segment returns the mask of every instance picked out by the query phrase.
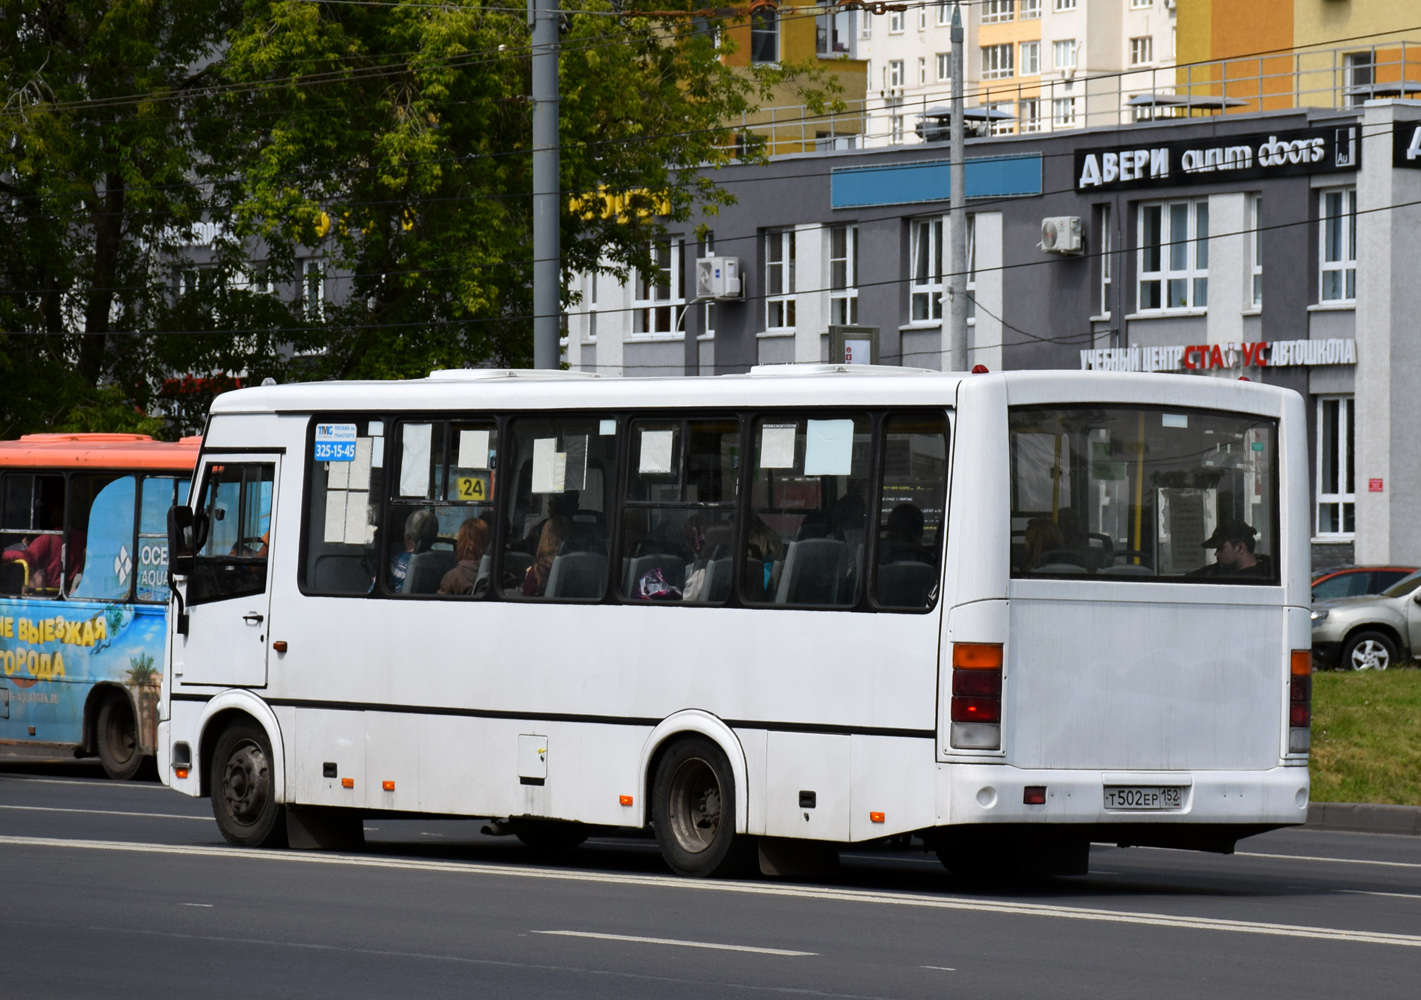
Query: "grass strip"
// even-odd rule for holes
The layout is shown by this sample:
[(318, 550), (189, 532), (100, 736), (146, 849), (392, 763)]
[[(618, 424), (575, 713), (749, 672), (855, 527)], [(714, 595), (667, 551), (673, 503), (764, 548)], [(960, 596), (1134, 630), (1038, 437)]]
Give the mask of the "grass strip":
[(1421, 669), (1395, 669), (1384, 672), (1330, 672), (1313, 674), (1312, 748), (1310, 765), (1312, 801), (1421, 805)]

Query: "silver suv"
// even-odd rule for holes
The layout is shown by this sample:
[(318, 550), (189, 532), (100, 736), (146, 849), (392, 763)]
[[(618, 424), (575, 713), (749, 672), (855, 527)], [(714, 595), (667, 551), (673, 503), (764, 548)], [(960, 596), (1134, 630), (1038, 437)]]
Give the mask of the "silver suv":
[(1384, 670), (1394, 665), (1409, 663), (1421, 648), (1421, 570), (1407, 576), (1378, 595), (1321, 601), (1314, 604), (1312, 614), (1312, 644), (1314, 663), (1317, 668), (1336, 668), (1358, 670)]

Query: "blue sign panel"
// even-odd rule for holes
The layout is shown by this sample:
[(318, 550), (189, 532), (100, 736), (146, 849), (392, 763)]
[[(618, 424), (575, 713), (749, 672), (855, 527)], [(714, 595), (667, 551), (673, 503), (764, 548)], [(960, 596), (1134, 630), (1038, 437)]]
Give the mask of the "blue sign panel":
[[(946, 160), (860, 167), (835, 168), (831, 175), (831, 207), (835, 209), (948, 201), (950, 197), (950, 163)], [(1011, 156), (969, 158), (965, 164), (966, 199), (1036, 196), (1042, 193), (1042, 154), (1024, 154)]]
[(339, 424), (317, 424), (314, 442), (314, 461), (354, 461), (356, 450), (356, 426), (353, 422)]

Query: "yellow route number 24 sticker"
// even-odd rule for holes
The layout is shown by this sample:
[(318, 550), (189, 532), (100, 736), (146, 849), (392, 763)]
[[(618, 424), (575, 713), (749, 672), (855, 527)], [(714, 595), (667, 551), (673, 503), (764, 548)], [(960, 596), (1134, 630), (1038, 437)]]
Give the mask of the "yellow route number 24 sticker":
[(454, 480), (456, 499), (461, 501), (479, 503), (489, 500), (491, 481), (488, 473), (465, 476), (457, 476)]

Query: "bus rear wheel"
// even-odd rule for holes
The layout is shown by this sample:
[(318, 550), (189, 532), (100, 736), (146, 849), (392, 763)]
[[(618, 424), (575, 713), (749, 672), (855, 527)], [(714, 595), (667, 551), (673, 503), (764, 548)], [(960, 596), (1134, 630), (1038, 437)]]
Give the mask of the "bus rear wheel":
[(734, 875), (748, 866), (753, 845), (749, 837), (735, 834), (735, 784), (728, 758), (716, 743), (702, 736), (692, 736), (676, 742), (662, 757), (655, 772), (652, 800), (652, 819), (659, 848), (667, 864), (679, 875), (706, 878)]
[(271, 749), (264, 730), (252, 723), (238, 723), (227, 728), (218, 739), (211, 766), (210, 783), (213, 812), (219, 828), (227, 842), (233, 846), (254, 848), (282, 846), (285, 838), (284, 809), (275, 799)]
[(101, 764), (108, 777), (115, 780), (129, 780), (136, 774), (142, 764), (143, 756), (139, 748), (136, 718), (131, 703), (125, 695), (120, 694), (110, 696), (104, 701), (98, 716), (96, 732), (96, 747)]

